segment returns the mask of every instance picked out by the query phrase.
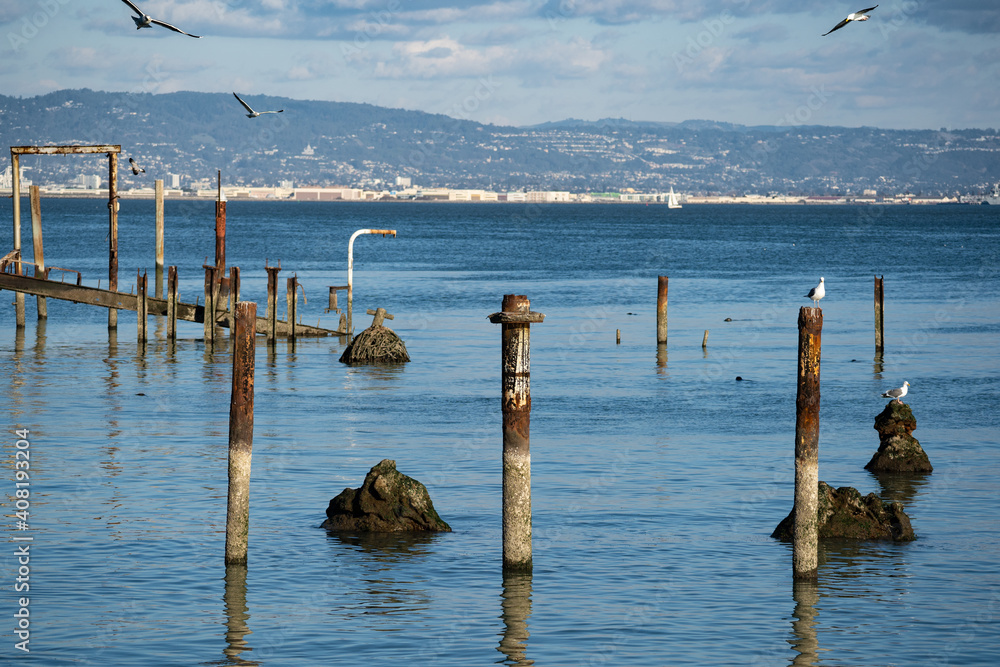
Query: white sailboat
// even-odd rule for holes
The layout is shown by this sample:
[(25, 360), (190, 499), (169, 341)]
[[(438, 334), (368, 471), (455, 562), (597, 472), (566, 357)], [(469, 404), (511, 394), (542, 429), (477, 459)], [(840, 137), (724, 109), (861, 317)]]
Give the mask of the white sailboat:
[(680, 205), (672, 186), (668, 198), (667, 207), (670, 209), (678, 209), (682, 208), (681, 203)]

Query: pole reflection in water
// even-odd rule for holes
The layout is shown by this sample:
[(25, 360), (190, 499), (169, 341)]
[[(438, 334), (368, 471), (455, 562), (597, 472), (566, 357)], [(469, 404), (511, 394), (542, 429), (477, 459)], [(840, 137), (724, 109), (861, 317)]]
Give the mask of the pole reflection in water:
[(668, 358), (667, 347), (664, 343), (657, 346), (656, 362), (657, 368), (657, 373), (660, 375), (667, 375), (667, 366)]
[(793, 599), (795, 603), (792, 625), (793, 637), (791, 643), (797, 654), (790, 664), (798, 666), (812, 666), (819, 663), (819, 650), (816, 628), (816, 618), (818, 614), (815, 607), (819, 599), (818, 585), (816, 581), (810, 580), (799, 580), (793, 582)]
[(522, 666), (533, 665), (534, 661), (527, 658), (527, 641), (529, 636), (528, 621), (531, 611), (532, 572), (503, 572), (503, 591), (501, 595), (501, 615), (504, 625), (504, 631), (497, 650), (504, 654), (505, 658), (501, 664)]
[(252, 633), (247, 624), (249, 616), (246, 598), (246, 586), (247, 568), (246, 564), (236, 564), (226, 566), (224, 595), (223, 599), (226, 617), (226, 646), (223, 650), (226, 660), (215, 664), (255, 666), (259, 663), (241, 657), (241, 653), (253, 651), (246, 641), (245, 636)]
[(877, 353), (874, 358), (873, 363), (873, 373), (875, 380), (882, 382), (882, 375), (884, 371), (884, 365), (883, 356), (881, 353)]

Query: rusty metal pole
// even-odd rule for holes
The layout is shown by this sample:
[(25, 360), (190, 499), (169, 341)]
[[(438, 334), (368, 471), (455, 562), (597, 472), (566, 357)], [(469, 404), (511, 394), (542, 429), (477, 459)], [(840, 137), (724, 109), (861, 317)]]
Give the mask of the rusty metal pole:
[(297, 278), (294, 276), (287, 279), (286, 286), (286, 297), (287, 305), (286, 309), (288, 325), (288, 336), (290, 340), (294, 340), (296, 336), (297, 302)]
[(256, 302), (240, 302), (236, 308), (236, 324), (233, 336), (234, 347), (229, 438), (229, 474), (225, 558), (226, 565), (245, 564), (247, 560), (249, 521), (249, 488), (252, 452), (254, 415), (254, 378), (255, 356)]
[(657, 310), (657, 345), (666, 345), (668, 336), (668, 322), (667, 318), (668, 298), (668, 276), (658, 276), (658, 283)]
[(819, 434), (821, 335), (823, 319), (822, 310), (816, 307), (801, 307), (798, 323), (799, 334), (795, 442), (795, 483), (793, 555), (793, 579), (816, 579), (818, 567), (818, 456)]
[(177, 304), (178, 298), (177, 271), (177, 266), (170, 266), (168, 269), (167, 286), (167, 333), (168, 339), (172, 341), (176, 339)]
[(272, 345), (276, 339), (277, 303), (277, 294), (278, 274), (280, 270), (280, 264), (276, 267), (265, 266), (268, 275), (267, 292), (266, 316), (267, 326), (267, 342)]
[(144, 352), (147, 339), (147, 320), (148, 312), (147, 289), (147, 276), (144, 272), (141, 276), (137, 276), (137, 330), (138, 344), (140, 352)]
[(508, 570), (521, 570), (530, 571), (532, 567), (530, 463), (530, 323), (543, 321), (545, 315), (530, 311), (530, 302), (526, 296), (513, 294), (503, 296), (502, 311), (489, 316), (491, 323), (501, 323), (501, 394), (503, 445), (502, 461), (503, 549), (503, 569)]
[(884, 351), (884, 293), (883, 277), (874, 277), (874, 295), (875, 341), (876, 355), (881, 356)]
[(349, 240), (348, 256), (347, 313), (346, 324), (348, 343), (352, 342), (353, 334), (353, 323), (352, 319), (353, 301), (353, 245), (355, 240), (359, 235), (366, 234), (380, 234), (384, 237), (388, 235), (396, 237), (396, 230), (374, 229), (359, 229), (354, 232)]
[(164, 245), (164, 202), (163, 179), (155, 179), (155, 288), (156, 298), (161, 298), (163, 291)]
[[(47, 278), (44, 257), (41, 219), (39, 186), (33, 184), (29, 189), (32, 226), (33, 250), (35, 267), (34, 277)], [(47, 305), (45, 296), (37, 296), (37, 319), (47, 319)]]
[[(22, 275), (22, 269), (20, 253), (21, 249), (20, 201), (21, 197), (20, 186), (19, 157), (12, 149), (11, 153), (12, 171), (13, 224), (14, 245), (13, 250), (18, 253), (15, 264), (15, 271), (18, 276)], [(24, 327), (26, 323), (25, 316), (25, 295), (21, 292), (15, 292), (15, 311), (16, 327)]]
[[(118, 200), (117, 187), (118, 153), (108, 152), (109, 166), (109, 225), (110, 229), (109, 236), (109, 291), (117, 291), (118, 287)], [(118, 311), (110, 307), (108, 317), (108, 325), (109, 329), (117, 328)]]

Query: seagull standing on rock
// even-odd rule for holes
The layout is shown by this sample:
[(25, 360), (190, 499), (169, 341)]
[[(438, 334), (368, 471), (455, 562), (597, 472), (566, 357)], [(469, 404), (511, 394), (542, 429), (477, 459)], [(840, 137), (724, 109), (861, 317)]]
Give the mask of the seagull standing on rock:
[(136, 25), (137, 30), (143, 28), (150, 28), (154, 24), (185, 35), (195, 38), (200, 38), (200, 36), (188, 33), (168, 23), (155, 19), (141, 11), (134, 3), (129, 0), (122, 1), (131, 8), (138, 16), (132, 18)]
[(867, 14), (879, 6), (877, 4), (876, 6), (856, 12), (850, 14), (833, 28), (821, 36), (825, 36), (843, 27), (853, 21), (866, 21), (870, 18)]
[(900, 399), (906, 395), (908, 391), (909, 383), (906, 380), (900, 388), (891, 389), (883, 393), (881, 397), (894, 399), (898, 403), (902, 403)]
[(247, 118), (254, 118), (259, 116), (263, 114), (272, 113), (281, 113), (285, 110), (255, 112), (242, 98), (240, 98), (235, 92), (233, 93), (236, 98), (247, 111)]
[(825, 295), (824, 277), (821, 277), (818, 285), (814, 288), (810, 290), (806, 297), (812, 299), (814, 302), (814, 307)]

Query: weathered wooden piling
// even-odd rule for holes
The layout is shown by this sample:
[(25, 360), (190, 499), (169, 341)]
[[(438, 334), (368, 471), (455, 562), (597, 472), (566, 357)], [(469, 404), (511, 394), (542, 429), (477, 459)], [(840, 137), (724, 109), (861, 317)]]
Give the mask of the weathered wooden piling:
[[(30, 185), (29, 192), (32, 227), (33, 249), (35, 268), (34, 273), (35, 277), (47, 278), (47, 274), (44, 257), (41, 218), (39, 185)], [(47, 306), (46, 297), (42, 296), (36, 297), (38, 319), (47, 319)]]
[[(17, 255), (15, 265), (15, 275), (22, 275), (22, 269), (20, 253), (21, 249), (20, 209), (21, 199), (19, 171), (19, 154), (11, 148), (12, 174), (13, 231), (13, 250)], [(25, 327), (26, 323), (25, 310), (25, 295), (20, 292), (15, 292), (15, 312), (16, 328)]]
[[(108, 152), (109, 166), (109, 264), (109, 291), (118, 291), (118, 197), (117, 190), (118, 152)], [(110, 307), (108, 315), (108, 325), (109, 329), (117, 328), (118, 313), (116, 309)]]
[(816, 579), (818, 568), (818, 500), (819, 490), (818, 457), (819, 432), (821, 335), (823, 319), (822, 310), (816, 307), (801, 307), (798, 323), (799, 332), (795, 440), (795, 479), (793, 557), (793, 579)]
[(875, 334), (875, 343), (876, 355), (881, 355), (884, 351), (884, 294), (883, 277), (874, 276), (874, 312)]
[(176, 340), (177, 307), (178, 297), (178, 288), (177, 267), (172, 265), (168, 268), (167, 285), (167, 336), (169, 340)]
[(288, 336), (290, 340), (294, 340), (296, 336), (297, 304), (297, 278), (293, 276), (287, 279), (286, 286), (286, 300), (287, 304), (286, 309), (288, 329)]
[(658, 345), (666, 345), (668, 336), (668, 319), (667, 315), (668, 303), (668, 276), (658, 276), (658, 283), (657, 310), (657, 341)]
[(620, 329), (616, 329), (616, 345), (620, 345), (621, 341), (621, 336)]
[(250, 481), (253, 435), (254, 387), (256, 304), (252, 302), (239, 302), (236, 307), (236, 325), (233, 334), (233, 365), (229, 439), (229, 479), (225, 557), (226, 565), (247, 563), (249, 520), (249, 485)]
[(162, 298), (163, 290), (162, 282), (164, 265), (164, 200), (163, 179), (155, 179), (155, 262), (154, 266), (155, 276), (155, 283), (156, 298)]
[(137, 310), (137, 340), (140, 350), (144, 350), (147, 340), (147, 322), (148, 312), (147, 289), (148, 282), (145, 271), (141, 276), (137, 276), (137, 293), (138, 297)]
[(707, 348), (707, 342), (709, 334), (709, 330), (705, 330), (704, 332), (702, 344), (702, 348), (705, 349)]
[(281, 270), (280, 265), (275, 267), (265, 266), (268, 275), (267, 290), (266, 319), (267, 325), (267, 340), (269, 344), (273, 344), (276, 340), (277, 318), (277, 292), (278, 274)]
[(240, 269), (234, 266), (230, 268), (229, 290), (228, 299), (229, 323), (230, 332), (235, 331), (235, 306), (240, 302)]
[(216, 293), (216, 266), (204, 265), (205, 272), (204, 295), (204, 338), (207, 343), (214, 343), (216, 305), (215, 301)]
[(225, 255), (226, 235), (226, 199), (221, 187), (221, 170), (219, 173), (218, 196), (215, 205), (215, 225), (216, 233), (215, 262), (220, 276), (224, 275), (226, 263)]
[(502, 298), (502, 311), (489, 316), (491, 323), (501, 323), (501, 397), (503, 440), (502, 468), (503, 544), (503, 568), (510, 570), (530, 570), (532, 566), (530, 463), (530, 324), (543, 322), (544, 314), (530, 311), (530, 302), (526, 296), (509, 294)]

